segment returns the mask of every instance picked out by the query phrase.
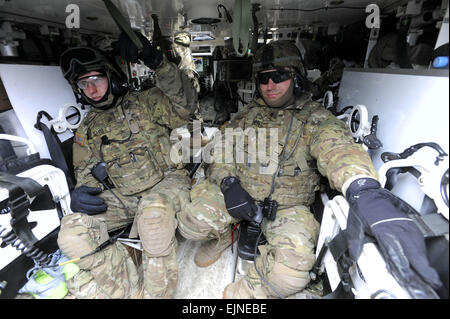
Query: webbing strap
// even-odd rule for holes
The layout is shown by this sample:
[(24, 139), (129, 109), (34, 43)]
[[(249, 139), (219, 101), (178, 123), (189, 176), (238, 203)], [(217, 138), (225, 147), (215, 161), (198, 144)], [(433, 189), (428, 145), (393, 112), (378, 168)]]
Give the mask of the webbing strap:
[[(15, 185), (19, 187), (31, 198), (35, 196), (42, 191), (42, 187), (39, 183), (34, 180), (30, 178), (27, 178), (21, 177), (7, 173), (3, 172), (0, 172), (0, 182), (6, 182), (6, 183)], [(9, 187), (4, 187), (7, 188), (9, 191)], [(7, 184), (2, 184), (5, 185)]]
[[(251, 7), (250, 0), (236, 0), (234, 5), (233, 16), (233, 24), (232, 28), (233, 40), (233, 45), (237, 55), (240, 57), (245, 56), (248, 50), (249, 38), (249, 31), (251, 19)], [(242, 44), (242, 51), (239, 51), (240, 43)]]
[(449, 221), (442, 215), (438, 213), (430, 213), (432, 214), (421, 215), (417, 215), (413, 214), (409, 215), (414, 221), (423, 234), (425, 238), (434, 237), (439, 237), (449, 233)]
[(68, 186), (70, 191), (74, 189), (74, 184), (71, 177), (66, 160), (62, 151), (61, 143), (57, 135), (52, 132), (47, 126), (47, 125), (41, 122), (42, 115), (46, 116), (48, 120), (52, 120), (52, 117), (48, 113), (44, 111), (40, 111), (37, 116), (37, 120), (35, 126), (36, 129), (41, 130), (44, 136), (51, 158), (55, 164), (55, 166), (61, 169), (65, 173)]

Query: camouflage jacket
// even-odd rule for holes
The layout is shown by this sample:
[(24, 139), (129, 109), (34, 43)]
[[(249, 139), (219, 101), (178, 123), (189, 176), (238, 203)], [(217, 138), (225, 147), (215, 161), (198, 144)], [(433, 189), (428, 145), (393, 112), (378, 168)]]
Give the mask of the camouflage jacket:
[(73, 151), (73, 159), (77, 185), (100, 186), (90, 172), (91, 168), (100, 161), (105, 161), (109, 178), (122, 195), (133, 195), (150, 188), (162, 179), (165, 171), (178, 167), (169, 159), (170, 151), (169, 137), (172, 129), (185, 125), (190, 121), (197, 104), (197, 94), (190, 80), (173, 64), (164, 59), (162, 66), (156, 70), (155, 77), (156, 87), (137, 93), (131, 93), (123, 97), (122, 101), (115, 107), (108, 110), (100, 110), (92, 108), (83, 120), (75, 135)]
[[(214, 149), (214, 155), (222, 146), (222, 153), (215, 157), (208, 174), (211, 181), (219, 184), (224, 177), (233, 175), (239, 177), (243, 186), (254, 199), (261, 200), (268, 196), (273, 185), (273, 198), (281, 205), (287, 206), (298, 205), (311, 205), (314, 200), (314, 193), (319, 189), (320, 181), (319, 173), (328, 178), (331, 187), (340, 191), (344, 182), (351, 177), (360, 174), (377, 177), (368, 153), (360, 145), (355, 143), (346, 124), (337, 118), (320, 104), (311, 100), (308, 95), (304, 95), (291, 106), (284, 108), (272, 108), (267, 106), (262, 99), (254, 100), (221, 130), (222, 136), (214, 142), (220, 146)], [(244, 148), (239, 154), (240, 146), (236, 139), (228, 139), (228, 150), (225, 135), (226, 129), (243, 129), (244, 135)], [(251, 153), (251, 143), (257, 144)], [(256, 148), (256, 156), (251, 156)], [(263, 152), (268, 156), (261, 156)]]
[(197, 72), (191, 50), (189, 46), (190, 44), (190, 35), (187, 31), (182, 31), (174, 35), (174, 41), (172, 45), (172, 49), (177, 59), (179, 60), (178, 67), (181, 70), (190, 78), (198, 94), (200, 91), (200, 85), (198, 79), (199, 76)]

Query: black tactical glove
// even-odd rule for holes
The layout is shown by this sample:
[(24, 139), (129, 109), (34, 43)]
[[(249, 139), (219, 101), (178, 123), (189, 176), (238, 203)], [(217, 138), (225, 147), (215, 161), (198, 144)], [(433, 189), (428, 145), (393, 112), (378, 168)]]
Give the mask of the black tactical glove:
[(152, 69), (156, 69), (160, 65), (163, 58), (162, 52), (153, 47), (149, 41), (140, 32), (135, 32), (138, 38), (141, 42), (143, 46), (142, 52), (138, 53), (138, 50), (136, 46), (128, 36), (124, 33), (121, 34), (118, 41), (118, 47), (120, 54), (122, 58), (129, 62), (136, 63), (138, 62), (138, 58), (142, 60), (145, 64), (147, 66)]
[(253, 198), (243, 189), (238, 178), (234, 177), (225, 177), (222, 181), (220, 187), (223, 194), (227, 210), (231, 216), (249, 221), (253, 221), (258, 211), (258, 207), (255, 202)]
[(107, 206), (103, 198), (96, 196), (102, 192), (101, 188), (90, 187), (86, 186), (81, 186), (74, 189), (71, 193), (71, 207), (72, 211), (84, 213), (90, 215), (94, 215), (102, 213), (107, 210)]
[(412, 207), (389, 191), (382, 188), (379, 182), (370, 178), (360, 178), (351, 183), (346, 193), (346, 197), (349, 203), (350, 207), (347, 223), (347, 236), (350, 257), (356, 261), (360, 257), (366, 234), (374, 238), (378, 244), (381, 253), (393, 272), (393, 275), (410, 285), (420, 290), (422, 285), (416, 279), (418, 274), (422, 280), (435, 289), (439, 288), (442, 284), (436, 271), (430, 266), (427, 255), (424, 236), (415, 223), (408, 215), (416, 213)]

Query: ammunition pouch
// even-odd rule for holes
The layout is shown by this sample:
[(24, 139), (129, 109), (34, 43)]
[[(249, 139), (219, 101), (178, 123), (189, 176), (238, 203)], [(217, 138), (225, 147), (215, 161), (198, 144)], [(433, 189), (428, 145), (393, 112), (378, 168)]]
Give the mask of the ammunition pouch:
[(164, 173), (151, 150), (146, 147), (138, 147), (120, 156), (106, 162), (106, 170), (110, 179), (113, 184), (119, 191), (123, 195), (133, 195), (149, 189), (163, 179)]

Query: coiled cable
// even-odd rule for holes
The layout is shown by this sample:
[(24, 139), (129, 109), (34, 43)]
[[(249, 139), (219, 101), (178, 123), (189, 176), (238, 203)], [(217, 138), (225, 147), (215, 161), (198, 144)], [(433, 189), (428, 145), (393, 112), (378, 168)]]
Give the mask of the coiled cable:
[(51, 259), (49, 255), (33, 245), (25, 245), (22, 241), (13, 230), (6, 227), (0, 225), (0, 232), (1, 246), (2, 248), (10, 245), (14, 248), (19, 251), (23, 254), (32, 259), (37, 263), (41, 265), (45, 265), (49, 263)]

